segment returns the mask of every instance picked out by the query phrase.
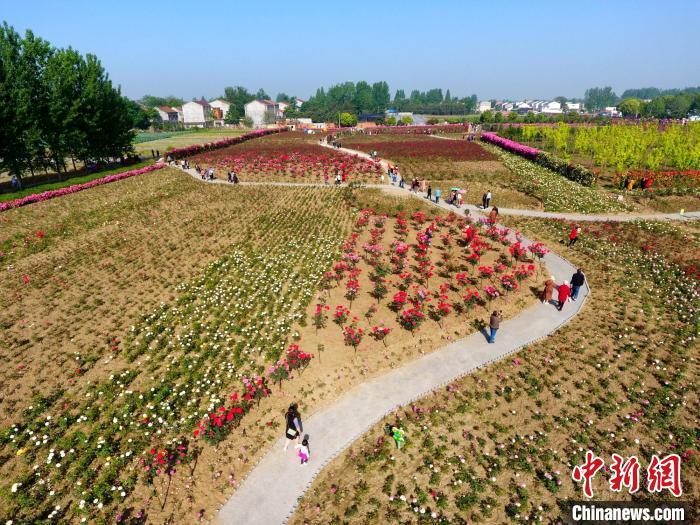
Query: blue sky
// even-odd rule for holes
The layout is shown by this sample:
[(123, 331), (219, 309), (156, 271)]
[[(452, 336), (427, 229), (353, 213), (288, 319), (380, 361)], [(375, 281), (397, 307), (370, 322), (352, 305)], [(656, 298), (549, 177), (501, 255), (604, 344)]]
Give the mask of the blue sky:
[(452, 95), (466, 96), (475, 93), (481, 98), (581, 97), (587, 87), (610, 85), (620, 94), (625, 88), (653, 86), (664, 88), (700, 85), (700, 0), (640, 0), (520, 1), (510, 0), (450, 1), (428, 0), (277, 1), (95, 0), (0, 0), (0, 17), (21, 32), (30, 29), (53, 44), (96, 54), (125, 95), (136, 99), (145, 94), (212, 97), (221, 94), (226, 85), (243, 85), (254, 91), (263, 86), (273, 96), (280, 91), (306, 98), (320, 85), (326, 86), (347, 80), (388, 81), (393, 94), (396, 88), (412, 89), (450, 88)]

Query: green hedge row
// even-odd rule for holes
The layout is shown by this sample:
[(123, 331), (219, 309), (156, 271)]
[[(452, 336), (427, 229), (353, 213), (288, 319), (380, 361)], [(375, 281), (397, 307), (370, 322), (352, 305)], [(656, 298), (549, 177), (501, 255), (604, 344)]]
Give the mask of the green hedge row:
[(576, 164), (572, 164), (547, 152), (540, 151), (535, 159), (535, 162), (567, 178), (584, 186), (592, 186), (596, 180), (596, 174), (591, 170), (581, 165)]

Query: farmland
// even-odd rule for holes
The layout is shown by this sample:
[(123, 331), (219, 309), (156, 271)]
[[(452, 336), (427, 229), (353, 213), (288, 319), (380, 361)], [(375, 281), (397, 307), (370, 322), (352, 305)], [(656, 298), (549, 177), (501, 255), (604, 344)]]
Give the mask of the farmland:
[[(329, 403), (349, 386), (468, 333), (494, 300), (509, 317), (534, 300), (527, 284), (534, 281), (538, 264), (518, 252), (515, 260), (503, 231), (453, 216), (436, 216), (418, 201), (407, 202), (374, 192), (353, 195), (346, 190), (235, 188), (202, 184), (176, 171), (165, 169), (3, 213), (1, 248), (5, 271), (2, 280), (3, 371), (3, 396), (0, 404), (3, 519), (108, 522), (126, 516), (191, 521), (202, 507), (208, 515), (222, 496), (231, 491), (279, 432), (280, 414), (293, 391), (307, 412)], [(373, 205), (378, 211), (352, 212)]]
[[(697, 334), (698, 308), (697, 254), (700, 247), (697, 229), (642, 221), (631, 224), (598, 223), (587, 226), (583, 244), (573, 251), (562, 246), (557, 249), (584, 269), (594, 292), (586, 309), (555, 335), (482, 372), (453, 383), (385, 418), (325, 469), (305, 495), (290, 523), (323, 524), (382, 522), (421, 523), (491, 523), (556, 522), (560, 513), (558, 499), (581, 499), (581, 485), (571, 481), (572, 465), (580, 464), (588, 448), (609, 462), (611, 453), (637, 456), (645, 469), (652, 455), (680, 454), (682, 461), (683, 499), (698, 499), (697, 415), (700, 404), (697, 394), (698, 356)], [(558, 221), (509, 219), (510, 225), (553, 246), (566, 235), (569, 225)], [(600, 473), (594, 480), (595, 499), (630, 499), (624, 488), (620, 495), (609, 491), (608, 474)], [(407, 443), (398, 451), (385, 430), (386, 423), (404, 428)], [(641, 488), (635, 499), (643, 501), (669, 499), (668, 494), (654, 495)]]
[(350, 155), (319, 145), (317, 138), (299, 133), (289, 132), (266, 137), (255, 141), (197, 155), (189, 159), (192, 165), (199, 165), (205, 168), (214, 167), (218, 178), (225, 179), (227, 170), (234, 170), (243, 181), (264, 182), (311, 182), (322, 183), (325, 175), (332, 181), (337, 173), (341, 173), (345, 182), (378, 182), (382, 171), (380, 164), (354, 155)]
[(172, 133), (153, 134), (155, 140), (145, 140), (149, 138), (147, 133), (137, 135), (137, 139), (134, 143), (134, 150), (140, 155), (150, 156), (152, 150), (159, 150), (163, 156), (170, 149), (186, 147), (195, 144), (199, 144), (218, 141), (225, 138), (238, 136), (249, 131), (243, 128), (239, 129), (235, 128), (215, 129), (210, 128), (206, 129), (199, 129), (188, 131)]

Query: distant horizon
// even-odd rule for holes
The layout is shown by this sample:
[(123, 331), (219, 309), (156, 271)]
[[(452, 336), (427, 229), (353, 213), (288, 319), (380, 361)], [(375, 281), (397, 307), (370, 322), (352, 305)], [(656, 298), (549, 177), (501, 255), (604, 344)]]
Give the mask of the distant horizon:
[(495, 4), (446, 1), (425, 5), (415, 1), (375, 3), (358, 0), (350, 13), (341, 6), (303, 0), (290, 9), (286, 2), (271, 0), (264, 11), (257, 7), (214, 0), (206, 9), (185, 0), (156, 0), (145, 5), (131, 0), (124, 0), (115, 11), (110, 5), (79, 0), (65, 4), (39, 0), (4, 4), (3, 20), (23, 34), (28, 29), (57, 47), (72, 47), (82, 53), (94, 53), (125, 96), (137, 100), (145, 95), (174, 96), (187, 100), (222, 96), (225, 87), (240, 85), (255, 93), (261, 87), (273, 98), (281, 92), (307, 100), (317, 89), (348, 81), (389, 82), (392, 98), (396, 90), (441, 88), (460, 98), (476, 94), (479, 100), (582, 98), (587, 88), (610, 86), (619, 95), (627, 89), (650, 87), (678, 89), (700, 85), (695, 56), (700, 56), (700, 32), (688, 30), (686, 21), (700, 19), (700, 1), (682, 0), (666, 3), (624, 0), (612, 4), (601, 0), (562, 4), (553, 0), (542, 0), (526, 10), (515, 0), (504, 0)]

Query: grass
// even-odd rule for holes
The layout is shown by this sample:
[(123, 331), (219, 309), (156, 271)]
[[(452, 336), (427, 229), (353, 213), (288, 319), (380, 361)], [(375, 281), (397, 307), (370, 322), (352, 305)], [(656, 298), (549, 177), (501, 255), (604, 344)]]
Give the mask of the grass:
[(87, 182), (114, 174), (141, 168), (153, 163), (149, 160), (130, 165), (125, 167), (121, 167), (93, 173), (87, 175), (72, 177), (64, 181), (42, 184), (11, 193), (6, 193), (0, 194), (0, 202), (4, 202), (48, 191), (62, 188)]
[(170, 149), (177, 148), (220, 140), (224, 138), (238, 136), (249, 131), (248, 129), (230, 128), (218, 129), (209, 128), (205, 129), (190, 130), (169, 134), (167, 136), (148, 141), (134, 142), (134, 148), (137, 153), (150, 156), (152, 150), (159, 150), (162, 156)]

